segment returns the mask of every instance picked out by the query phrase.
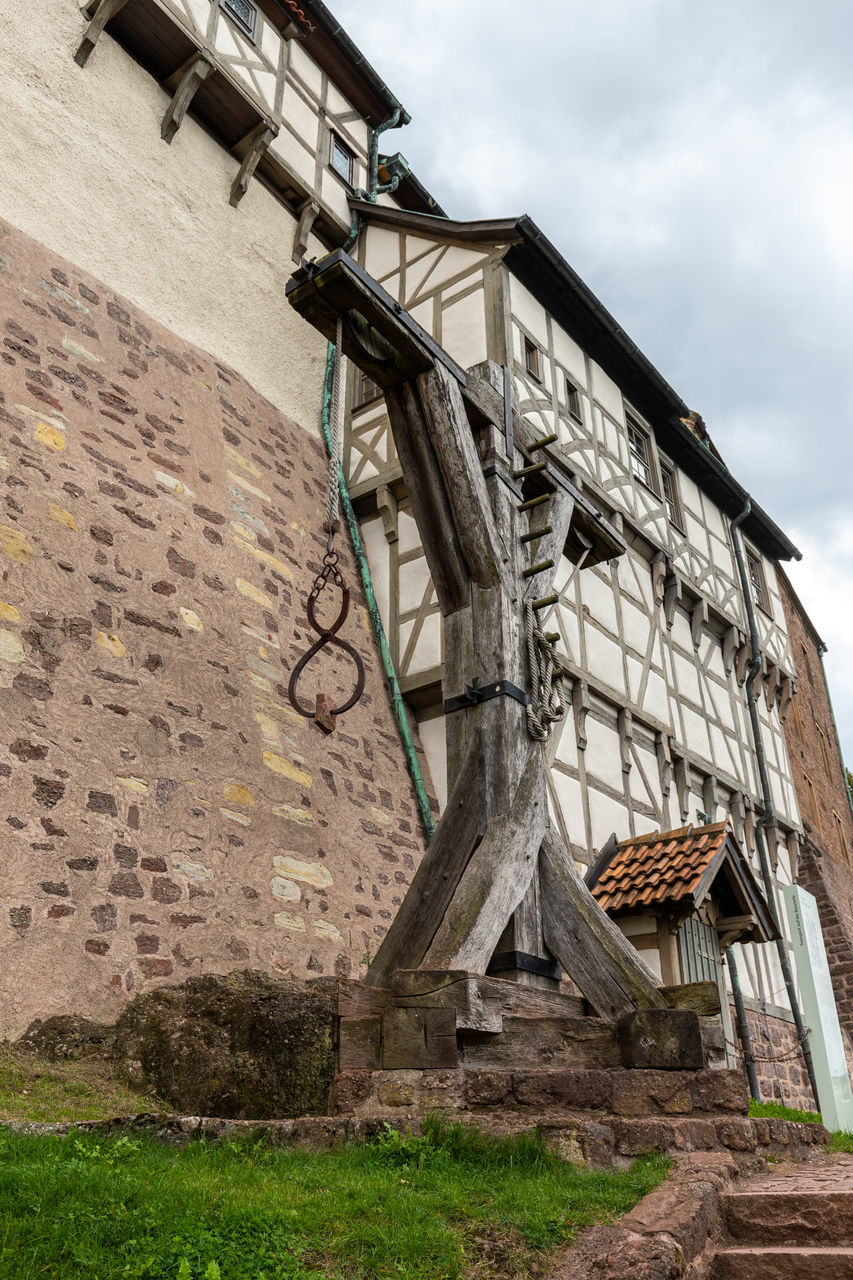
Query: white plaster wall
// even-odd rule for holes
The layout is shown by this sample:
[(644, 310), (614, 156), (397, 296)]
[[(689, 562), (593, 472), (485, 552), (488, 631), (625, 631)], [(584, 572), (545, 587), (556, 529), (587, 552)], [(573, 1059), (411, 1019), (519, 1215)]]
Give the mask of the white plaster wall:
[[(229, 207), (229, 191), (239, 163), (188, 118), (169, 147), (160, 140), (160, 123), (169, 101), (156, 82), (105, 34), (82, 71), (72, 59), (86, 25), (74, 0), (42, 0), (37, 13), (13, 0), (0, 0), (0, 81), (3, 85), (3, 127), (0, 131), (0, 216), (81, 268), (90, 271), (169, 328), (233, 366), (280, 409), (311, 432), (318, 430), (326, 342), (294, 313), (284, 298), (295, 224), (287, 211), (256, 181), (237, 209)], [(308, 256), (323, 250), (314, 242)]]

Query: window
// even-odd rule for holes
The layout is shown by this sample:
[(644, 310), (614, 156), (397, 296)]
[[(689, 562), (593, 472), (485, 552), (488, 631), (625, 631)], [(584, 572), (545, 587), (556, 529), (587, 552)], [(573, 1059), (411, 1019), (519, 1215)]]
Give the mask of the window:
[(631, 468), (634, 476), (655, 492), (654, 476), (652, 465), (651, 443), (648, 435), (630, 416), (627, 421)]
[(837, 834), (840, 847), (845, 859), (849, 862), (849, 851), (843, 823), (841, 818), (837, 812), (833, 811), (833, 816), (836, 827)]
[(331, 148), (330, 161), (332, 169), (351, 186), (353, 186), (355, 155), (336, 133), (331, 134)]
[(355, 389), (353, 408), (359, 408), (381, 397), (383, 393), (376, 383), (365, 374), (356, 370)]
[(257, 7), (249, 0), (220, 0), (220, 7), (243, 33), (254, 40), (257, 28), (257, 20), (258, 14)]
[(827, 738), (822, 728), (816, 724), (817, 731), (819, 736), (824, 767), (827, 778), (831, 781), (833, 776), (830, 761)]
[(536, 344), (526, 337), (524, 337), (524, 353), (525, 367), (527, 372), (538, 381), (541, 381), (540, 364), (540, 352)]
[(802, 741), (804, 741), (803, 731), (799, 708), (799, 701), (796, 695), (792, 698), (792, 705), (794, 729), (797, 737)]
[(680, 509), (674, 469), (668, 465), (661, 463), (661, 481), (664, 501), (669, 519), (677, 528), (683, 528), (683, 522)]
[(755, 602), (764, 612), (769, 612), (766, 589), (762, 567), (760, 561), (756, 555), (747, 550), (747, 560), (748, 572)]
[(808, 797), (810, 814), (817, 830), (823, 837), (823, 833), (815, 788), (813, 782), (807, 774), (804, 774)]
[(582, 417), (580, 396), (577, 388), (567, 377), (565, 381), (567, 405), (570, 416), (579, 422), (582, 422)]

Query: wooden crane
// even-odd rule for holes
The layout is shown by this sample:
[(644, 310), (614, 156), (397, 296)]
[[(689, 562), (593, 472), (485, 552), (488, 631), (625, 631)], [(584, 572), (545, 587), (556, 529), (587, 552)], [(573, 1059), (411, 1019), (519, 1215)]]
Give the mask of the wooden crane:
[(367, 984), (389, 989), (400, 971), (460, 971), (484, 975), (497, 946), (538, 957), (554, 956), (599, 1016), (611, 1022), (638, 1008), (664, 1008), (667, 1003), (652, 973), (584, 886), (568, 848), (548, 817), (545, 750), (527, 733), (528, 667), (524, 627), (525, 605), (539, 610), (555, 600), (552, 584), (561, 555), (591, 565), (625, 550), (621, 538), (546, 456), (554, 437), (540, 438), (513, 408), (510, 378), (497, 382), (484, 372), (462, 370), (371, 277), (341, 250), (296, 273), (287, 289), (291, 306), (332, 341), (343, 317), (343, 352), (384, 392), (396, 450), (444, 620), (448, 801), (434, 838), (366, 975)]

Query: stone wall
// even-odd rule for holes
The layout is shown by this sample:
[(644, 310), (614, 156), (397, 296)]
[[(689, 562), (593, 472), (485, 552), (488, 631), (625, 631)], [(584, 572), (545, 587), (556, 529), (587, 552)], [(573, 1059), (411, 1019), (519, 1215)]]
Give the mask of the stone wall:
[(833, 859), (826, 855), (808, 836), (802, 844), (799, 866), (798, 882), (816, 898), (839, 1018), (847, 1049), (848, 1067), (852, 1066), (853, 1022), (853, 878)]
[[(762, 1102), (779, 1102), (787, 1106), (809, 1111), (817, 1110), (801, 1054), (798, 1050), (798, 1040), (795, 1026), (791, 1020), (768, 1014), (767, 1018), (759, 1009), (746, 1008), (746, 1016), (752, 1043), (757, 1078)], [(736, 1014), (733, 1006), (731, 1010), (732, 1022), (736, 1027)], [(738, 1062), (742, 1063), (741, 1047), (738, 1043)]]
[(803, 825), (810, 837), (850, 876), (853, 853), (853, 820), (838, 740), (821, 658), (822, 645), (813, 625), (783, 571), (779, 570), (778, 577), (792, 647), (797, 667), (797, 691), (785, 723), (786, 738)]
[[(347, 539), (339, 539), (354, 606), (343, 632), (365, 658), (366, 694), (330, 739), (291, 710), (285, 698), (289, 669), (315, 637), (306, 626), (305, 599), (322, 560), (326, 462), (319, 442), (254, 392), (241, 375), (161, 327), (95, 280), (5, 224), (0, 229), (0, 672), (0, 860), (0, 1035), (18, 1035), (33, 1017), (71, 1011), (111, 1021), (129, 993), (202, 973), (251, 968), (288, 975), (353, 974), (378, 945), (424, 850), (417, 809)], [(322, 659), (318, 684), (337, 701), (354, 677), (348, 660)]]

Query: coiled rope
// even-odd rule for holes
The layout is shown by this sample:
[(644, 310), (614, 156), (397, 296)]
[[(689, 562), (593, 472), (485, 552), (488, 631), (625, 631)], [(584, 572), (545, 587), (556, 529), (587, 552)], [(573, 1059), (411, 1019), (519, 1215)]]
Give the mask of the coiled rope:
[(564, 718), (567, 707), (564, 695), (564, 685), (567, 675), (557, 656), (555, 640), (549, 638), (538, 621), (531, 603), (526, 603), (524, 610), (524, 626), (531, 680), (532, 703), (526, 708), (528, 731), (533, 739), (542, 742), (550, 740), (553, 725)]

